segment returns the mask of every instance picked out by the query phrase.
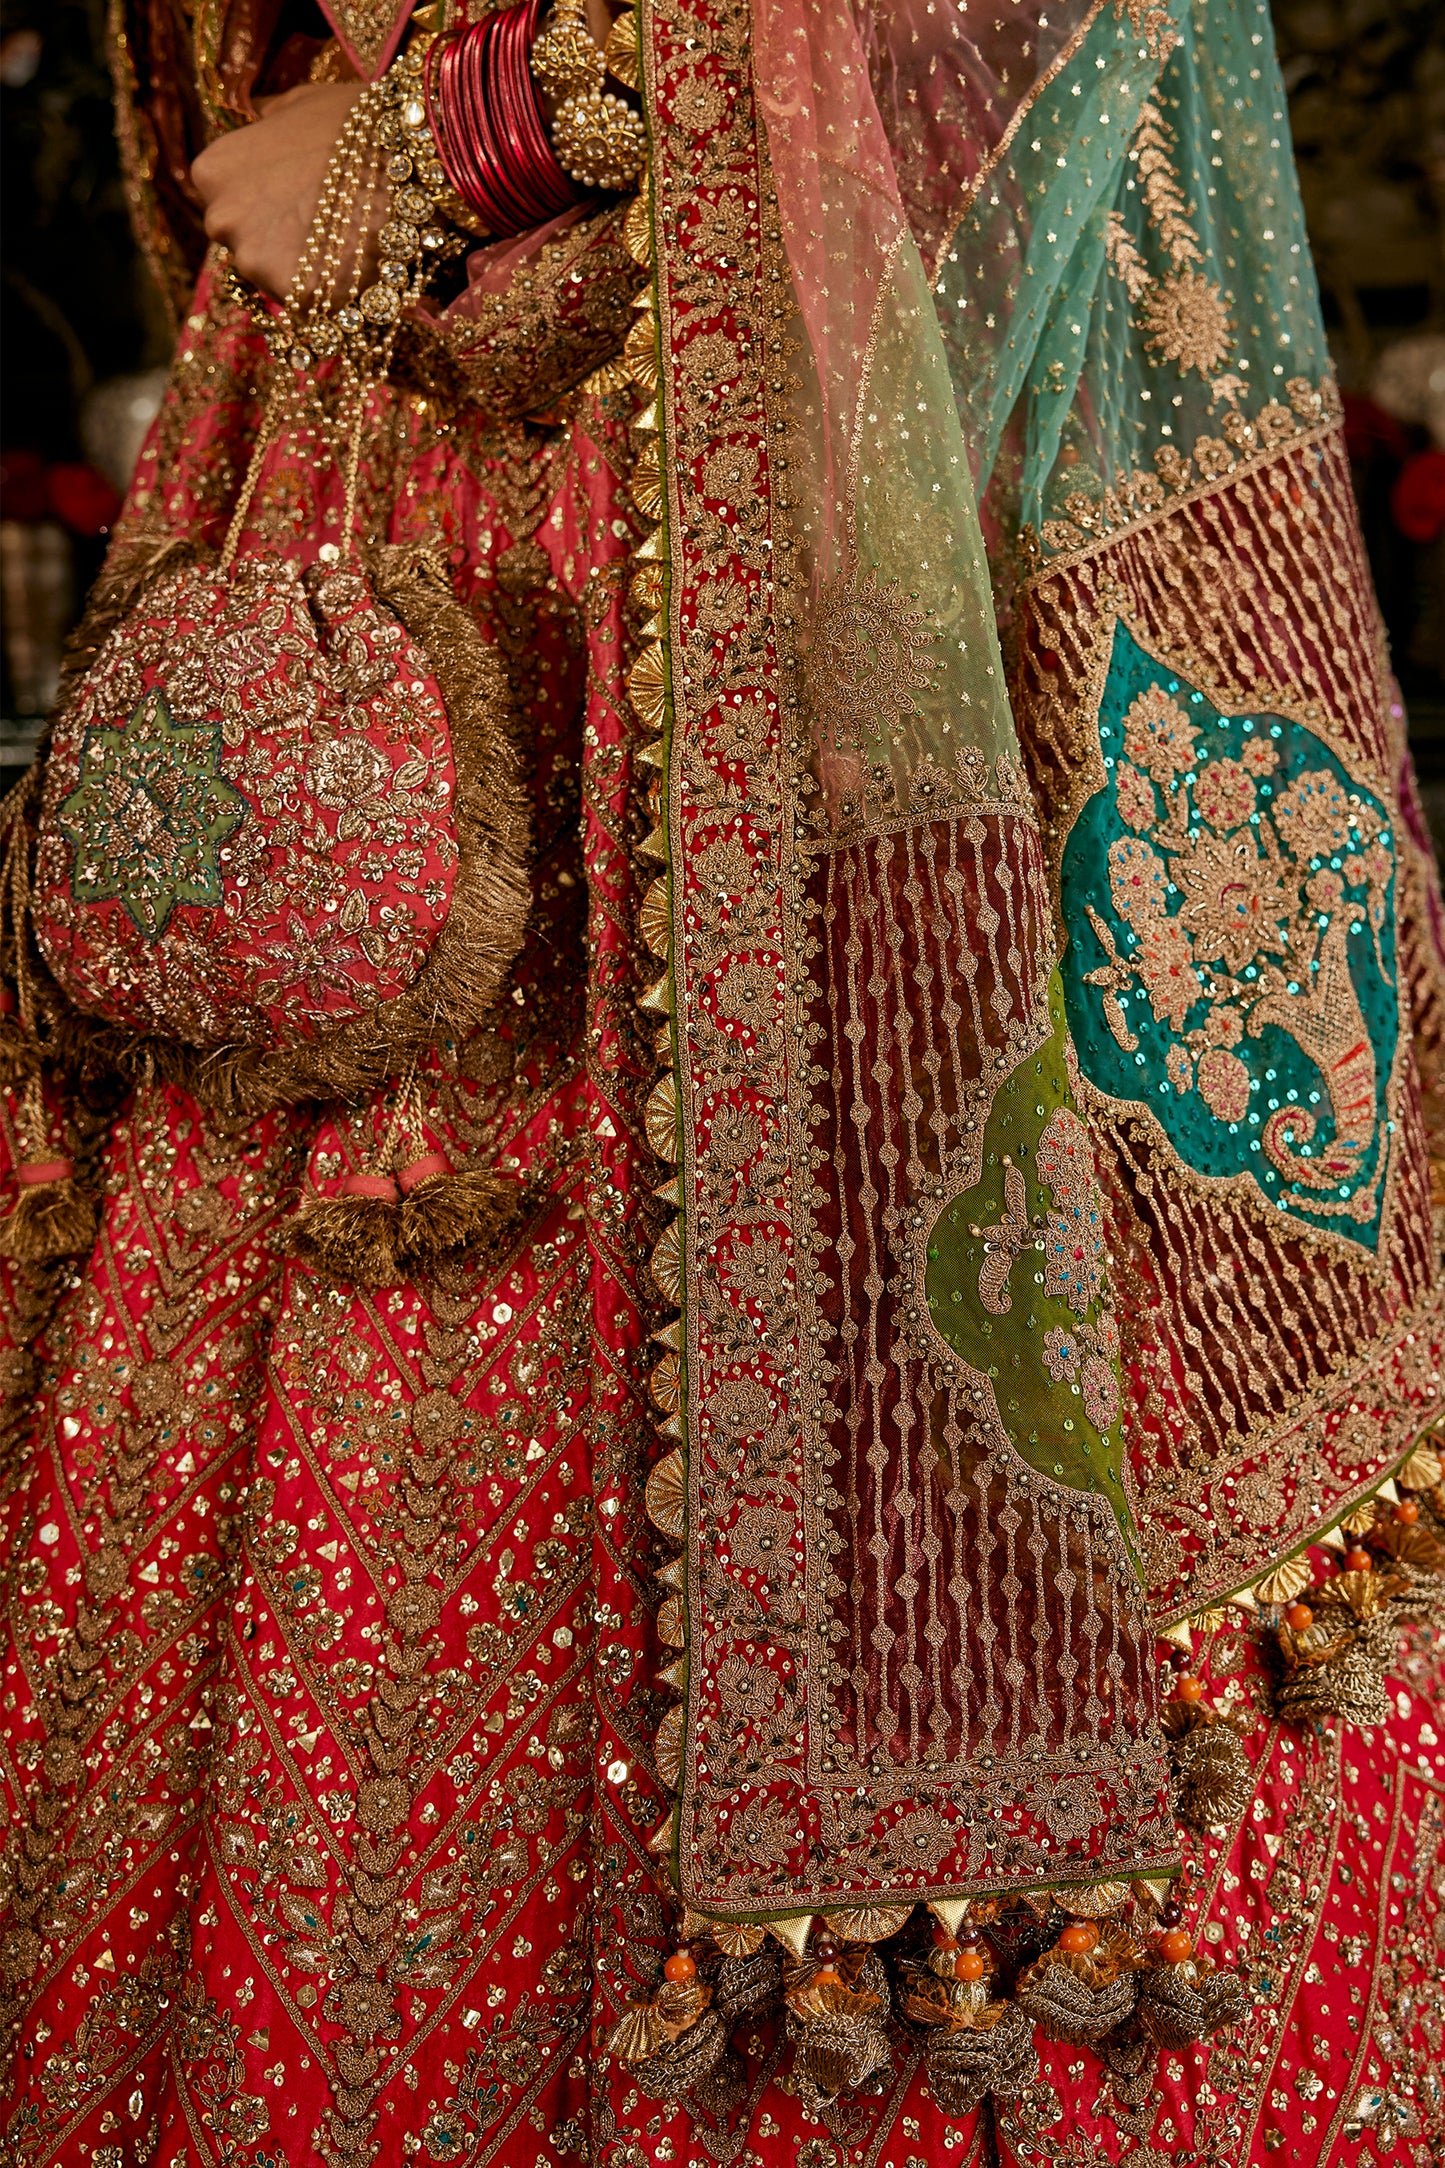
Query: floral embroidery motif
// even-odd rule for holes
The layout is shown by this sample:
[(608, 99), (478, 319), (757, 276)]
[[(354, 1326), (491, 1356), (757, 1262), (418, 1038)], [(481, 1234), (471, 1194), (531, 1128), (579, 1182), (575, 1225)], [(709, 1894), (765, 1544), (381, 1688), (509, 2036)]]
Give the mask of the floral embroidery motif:
[(808, 673), (808, 692), (820, 730), (828, 744), (843, 754), (889, 739), (905, 718), (918, 712), (916, 695), (928, 690), (934, 678), (929, 652), (934, 637), (922, 612), (910, 608), (872, 575), (856, 569), (829, 584), (820, 600), (814, 625)]
[(1228, 302), (1219, 284), (1197, 268), (1204, 255), (1185, 200), (1176, 167), (1177, 138), (1156, 103), (1148, 99), (1142, 104), (1132, 152), (1141, 185), (1146, 218), (1170, 268), (1153, 276), (1120, 211), (1110, 214), (1105, 252), (1138, 312), (1145, 347), (1155, 361), (1172, 363), (1182, 376), (1192, 369), (1207, 380), (1217, 376), (1233, 345)]
[(174, 718), (162, 691), (153, 688), (138, 702), (125, 725), (92, 728), (85, 733), (80, 761), (80, 781), (59, 807), (59, 824), (73, 846), (72, 889), (83, 902), (119, 901), (137, 930), (149, 941), (162, 936), (178, 903), (215, 907), (223, 900), (218, 848), (241, 825), (249, 808), (246, 799), (219, 775), (222, 740), (219, 719), (193, 725)]
[(1312, 1224), (1336, 1225), (1363, 1243), (1377, 1240), (1391, 1133), (1386, 1106), (1397, 1032), (1393, 835), (1384, 807), (1310, 730), (1260, 713), (1227, 716), (1147, 654), (1119, 627), (1099, 715), (1101, 754), (1112, 783), (1086, 806), (1064, 852), (1063, 911), (1073, 934), (1065, 966), (1072, 1026), (1086, 1075), (1110, 1096), (1146, 1105), (1182, 1158), (1199, 1173), (1249, 1182), (1258, 1195)]

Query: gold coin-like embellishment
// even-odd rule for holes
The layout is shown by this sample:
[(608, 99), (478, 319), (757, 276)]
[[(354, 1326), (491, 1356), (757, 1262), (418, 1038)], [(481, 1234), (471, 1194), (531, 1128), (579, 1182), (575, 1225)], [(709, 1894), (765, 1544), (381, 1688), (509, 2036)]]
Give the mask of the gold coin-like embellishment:
[(647, 520), (660, 520), (664, 507), (664, 492), (657, 439), (648, 439), (644, 443), (628, 479), (628, 489), (636, 508)]
[(1396, 1480), (1399, 1485), (1412, 1490), (1429, 1490), (1439, 1484), (1445, 1471), (1439, 1451), (1429, 1441), (1418, 1444), (1397, 1473)]
[(652, 268), (653, 256), (650, 214), (644, 190), (639, 186), (639, 192), (630, 203), (624, 217), (623, 228), (623, 242), (634, 261), (645, 268)]
[[(623, 358), (634, 383), (648, 395), (656, 392), (659, 382), (656, 323), (650, 312), (639, 315), (629, 331), (623, 346)], [(655, 460), (656, 444), (650, 446)]]
[(652, 1253), (651, 1268), (653, 1279), (663, 1297), (670, 1302), (680, 1303), (682, 1287), (682, 1264), (680, 1222), (675, 1219), (662, 1234)]
[(653, 1368), (649, 1382), (653, 1400), (664, 1413), (671, 1414), (678, 1412), (681, 1402), (681, 1358), (674, 1350), (663, 1353)]
[(605, 47), (604, 58), (607, 72), (627, 87), (635, 90), (639, 87), (640, 73), (636, 13), (629, 9), (617, 17), (613, 24)]
[(665, 673), (662, 642), (654, 640), (641, 650), (628, 673), (628, 691), (635, 714), (644, 727), (654, 732), (661, 729), (665, 714)]

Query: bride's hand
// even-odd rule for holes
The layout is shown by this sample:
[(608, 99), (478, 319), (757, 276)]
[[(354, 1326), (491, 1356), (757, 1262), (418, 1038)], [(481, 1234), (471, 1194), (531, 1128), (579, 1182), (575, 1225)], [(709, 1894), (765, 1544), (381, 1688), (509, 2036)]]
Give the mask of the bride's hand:
[[(363, 85), (352, 81), (307, 84), (258, 103), (261, 119), (218, 138), (195, 160), (191, 175), (203, 202), (206, 234), (229, 248), (239, 274), (279, 298), (286, 294), (308, 234), (331, 153)], [(379, 225), (385, 210), (378, 206), (375, 222)]]

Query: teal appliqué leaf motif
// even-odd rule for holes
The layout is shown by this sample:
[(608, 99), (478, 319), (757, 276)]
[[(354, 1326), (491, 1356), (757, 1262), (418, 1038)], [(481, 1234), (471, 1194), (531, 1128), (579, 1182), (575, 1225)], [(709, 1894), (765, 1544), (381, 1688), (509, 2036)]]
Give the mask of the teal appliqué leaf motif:
[(1394, 840), (1386, 807), (1309, 727), (1263, 709), (1227, 715), (1117, 624), (1097, 725), (1107, 784), (1084, 805), (1065, 846), (1060, 897), (1070, 937), (1063, 967), (1068, 1015), (1083, 1074), (1102, 1092), (1148, 1111), (1181, 1161), (1199, 1175), (1242, 1186), (1307, 1226), (1372, 1247), (1379, 1242), (1393, 1131), (1390, 1098), (1398, 1034)]
[(223, 891), (218, 849), (246, 818), (248, 801), (218, 773), (222, 741), (219, 721), (195, 724), (175, 720), (160, 687), (146, 692), (125, 724), (91, 727), (84, 735), (78, 784), (58, 808), (58, 825), (72, 844), (71, 889), (78, 902), (118, 901), (146, 940), (161, 938), (177, 905), (219, 906)]

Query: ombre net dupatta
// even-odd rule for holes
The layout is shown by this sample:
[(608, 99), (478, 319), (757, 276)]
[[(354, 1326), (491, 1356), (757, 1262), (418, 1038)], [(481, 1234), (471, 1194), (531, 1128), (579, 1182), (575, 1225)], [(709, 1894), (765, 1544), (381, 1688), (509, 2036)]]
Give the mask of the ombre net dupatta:
[(661, 733), (654, 908), (667, 966), (652, 998), (667, 1068), (652, 1105), (680, 1207), (653, 1269), (678, 1310), (658, 1370), (667, 1450), (649, 1496), (678, 1559), (664, 1568), (675, 1702), (657, 1744), (677, 1804), (656, 1842), (699, 1913), (772, 1918), (1160, 1872), (1174, 1856), (1149, 1624), (1271, 1592), (1269, 1572), (1386, 1481), (1438, 1409), (1439, 1302), (1418, 1066), (1438, 1061), (1438, 912), (1354, 521), (1266, 16), (1248, 0), (1209, 14), (1132, 4), (1014, 12), (995, 42), (960, 9), (644, 6), (665, 601), (633, 692)]

